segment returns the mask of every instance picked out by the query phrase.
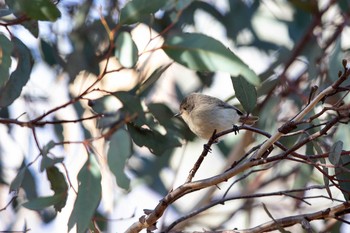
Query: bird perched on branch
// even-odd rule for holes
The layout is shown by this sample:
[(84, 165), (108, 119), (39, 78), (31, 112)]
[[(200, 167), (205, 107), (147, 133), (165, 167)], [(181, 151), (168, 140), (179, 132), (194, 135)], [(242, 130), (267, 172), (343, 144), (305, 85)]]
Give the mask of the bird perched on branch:
[(231, 105), (217, 98), (202, 94), (198, 93), (193, 93), (184, 98), (180, 105), (180, 112), (174, 116), (181, 116), (193, 133), (200, 137), (204, 139), (209, 139), (212, 135), (215, 129), (217, 133), (222, 131), (227, 130), (235, 126), (239, 122), (244, 124), (251, 125), (255, 123), (259, 118), (255, 116), (245, 116), (242, 111)]

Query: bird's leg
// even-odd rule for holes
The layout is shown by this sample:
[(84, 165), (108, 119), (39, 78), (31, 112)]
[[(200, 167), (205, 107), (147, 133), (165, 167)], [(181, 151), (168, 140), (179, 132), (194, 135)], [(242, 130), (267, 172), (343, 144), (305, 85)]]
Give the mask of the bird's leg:
[(235, 134), (236, 136), (239, 132), (239, 127), (237, 125), (233, 125), (233, 131)]

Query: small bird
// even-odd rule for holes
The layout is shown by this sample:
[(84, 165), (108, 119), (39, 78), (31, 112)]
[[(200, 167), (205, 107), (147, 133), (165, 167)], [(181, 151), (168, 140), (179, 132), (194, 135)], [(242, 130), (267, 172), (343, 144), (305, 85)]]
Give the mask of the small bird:
[(215, 129), (217, 133), (231, 128), (235, 126), (239, 122), (250, 125), (254, 124), (258, 119), (258, 117), (252, 116), (244, 116), (243, 112), (231, 105), (217, 98), (202, 94), (198, 93), (192, 93), (183, 99), (180, 105), (180, 112), (174, 116), (181, 116), (193, 133), (200, 137), (204, 139), (210, 139)]

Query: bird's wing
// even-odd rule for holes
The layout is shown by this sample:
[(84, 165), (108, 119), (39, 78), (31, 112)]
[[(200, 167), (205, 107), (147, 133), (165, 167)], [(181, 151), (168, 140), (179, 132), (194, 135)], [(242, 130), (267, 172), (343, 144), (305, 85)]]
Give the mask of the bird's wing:
[(241, 111), (237, 108), (236, 107), (224, 102), (220, 102), (218, 105), (221, 107), (225, 108), (229, 108), (233, 109), (237, 111), (238, 115), (243, 115), (243, 112)]

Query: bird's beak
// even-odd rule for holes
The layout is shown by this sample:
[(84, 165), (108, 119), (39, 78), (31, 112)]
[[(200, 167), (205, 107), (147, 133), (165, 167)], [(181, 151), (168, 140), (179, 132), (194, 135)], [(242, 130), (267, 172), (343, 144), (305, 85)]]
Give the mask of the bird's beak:
[(183, 112), (180, 112), (176, 114), (172, 117), (180, 117), (182, 113)]

